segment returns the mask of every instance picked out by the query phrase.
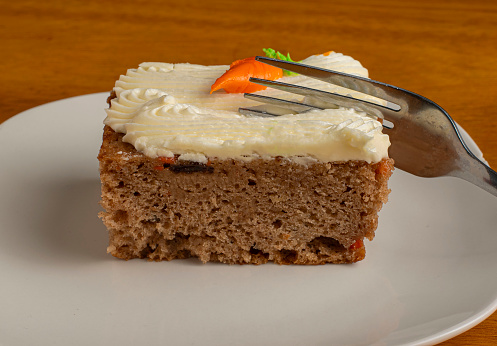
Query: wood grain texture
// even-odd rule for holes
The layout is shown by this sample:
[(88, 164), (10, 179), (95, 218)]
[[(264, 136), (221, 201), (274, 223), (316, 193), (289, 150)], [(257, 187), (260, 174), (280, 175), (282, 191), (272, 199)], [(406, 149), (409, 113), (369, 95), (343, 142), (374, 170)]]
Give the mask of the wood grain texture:
[[(355, 57), (369, 69), (372, 78), (396, 85), (426, 96), (442, 106), (477, 142), (491, 166), (497, 167), (497, 119), (495, 115), (497, 93), (497, 2), (492, 0), (452, 1), (415, 0), (397, 1), (390, 0), (284, 1), (216, 1), (194, 0), (179, 2), (154, 0), (117, 2), (68, 0), (64, 1), (38, 1), (19, 0), (3, 2), (0, 17), (1, 62), (0, 67), (0, 123), (24, 110), (52, 101), (73, 96), (110, 90), (118, 76), (143, 61), (187, 62), (205, 64), (227, 64), (233, 60), (259, 54), (264, 46), (288, 52), (296, 59), (331, 49)], [(442, 345), (497, 345), (497, 313), (481, 324)]]

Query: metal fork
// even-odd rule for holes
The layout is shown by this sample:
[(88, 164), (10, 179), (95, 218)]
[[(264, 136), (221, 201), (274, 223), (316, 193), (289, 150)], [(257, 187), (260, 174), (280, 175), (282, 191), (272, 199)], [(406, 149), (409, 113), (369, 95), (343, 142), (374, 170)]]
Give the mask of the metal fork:
[[(384, 133), (389, 135), (391, 142), (389, 154), (394, 160), (396, 167), (417, 176), (426, 177), (452, 176), (464, 179), (497, 196), (497, 173), (476, 157), (466, 145), (455, 123), (445, 110), (429, 99), (401, 88), (365, 78), (297, 63), (263, 57), (255, 57), (258, 61), (296, 73), (366, 94), (382, 100), (382, 104), (370, 99), (361, 99), (348, 95), (343, 95), (281, 82), (250, 78), (251, 82), (299, 95), (306, 96), (305, 102), (298, 102), (264, 96), (257, 94), (245, 94), (245, 97), (265, 103), (288, 109), (298, 113), (317, 108), (330, 108), (338, 106), (358, 109), (376, 117), (384, 117)], [(240, 109), (240, 113), (267, 116), (278, 116), (282, 113), (272, 113), (256, 107)]]

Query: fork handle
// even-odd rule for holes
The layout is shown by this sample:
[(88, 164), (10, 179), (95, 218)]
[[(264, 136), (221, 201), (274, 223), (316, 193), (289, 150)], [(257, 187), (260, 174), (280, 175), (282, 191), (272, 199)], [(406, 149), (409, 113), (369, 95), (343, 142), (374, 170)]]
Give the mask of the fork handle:
[(492, 169), (487, 165), (477, 158), (475, 156), (471, 155), (468, 161), (463, 164), (463, 168), (455, 173), (453, 175), (472, 183), (497, 197), (497, 172)]

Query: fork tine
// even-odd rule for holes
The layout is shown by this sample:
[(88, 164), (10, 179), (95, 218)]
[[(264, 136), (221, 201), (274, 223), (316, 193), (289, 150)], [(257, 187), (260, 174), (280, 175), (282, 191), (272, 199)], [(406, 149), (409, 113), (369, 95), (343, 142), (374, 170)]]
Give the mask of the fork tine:
[(256, 94), (245, 93), (244, 96), (245, 98), (264, 103), (271, 104), (289, 109), (295, 111), (299, 113), (305, 112), (311, 109), (318, 109), (322, 110), (323, 108), (308, 104), (304, 104), (304, 103), (287, 100), (272, 97)]
[(240, 114), (246, 115), (249, 116), (270, 117), (274, 117), (282, 115), (269, 112), (264, 110), (260, 110), (251, 108), (239, 108), (238, 110)]
[(406, 102), (406, 91), (411, 95), (408, 96), (415, 96), (415, 94), (408, 91), (392, 85), (376, 81), (370, 79), (341, 72), (329, 70), (304, 64), (269, 58), (260, 56), (256, 56), (256, 60), (276, 67), (303, 75), (312, 78), (353, 90), (375, 97), (381, 98), (391, 103), (399, 105), (403, 110)]
[[(298, 113), (302, 113), (314, 109), (323, 110), (323, 108), (311, 105), (298, 102), (275, 98), (262, 95), (246, 93), (243, 96), (249, 99), (262, 102), (269, 104), (278, 106), (283, 107), (291, 111), (295, 111)], [(267, 117), (280, 116), (287, 113), (281, 112), (278, 114), (271, 112), (264, 108), (259, 108), (259, 106), (255, 106), (257, 107), (239, 108), (238, 111), (242, 114), (252, 116), (258, 116)], [(389, 121), (384, 119), (382, 122), (383, 128), (386, 130), (392, 129), (394, 124)]]
[[(379, 117), (390, 115), (397, 115), (398, 112), (390, 109), (383, 106), (349, 96), (342, 95), (296, 85), (286, 83), (255, 78), (251, 77), (248, 81), (261, 85), (269, 87), (287, 92), (309, 97), (315, 98), (327, 105), (335, 104), (347, 108), (353, 108), (367, 113), (374, 116)], [(321, 107), (325, 109), (330, 107)]]

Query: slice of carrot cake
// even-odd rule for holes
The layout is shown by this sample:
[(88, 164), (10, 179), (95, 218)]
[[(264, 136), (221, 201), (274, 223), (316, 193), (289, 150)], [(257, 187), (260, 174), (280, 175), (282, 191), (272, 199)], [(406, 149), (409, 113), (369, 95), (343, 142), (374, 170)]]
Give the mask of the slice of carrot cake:
[[(365, 255), (364, 238), (372, 239), (377, 227), (378, 213), (390, 193), (387, 185), (394, 163), (388, 156), (389, 139), (382, 131), (381, 123), (367, 115), (351, 109), (337, 108), (271, 117), (253, 117), (240, 114), (237, 109), (257, 104), (238, 93), (210, 92), (211, 85), (227, 70), (228, 66), (204, 66), (188, 64), (144, 63), (119, 78), (109, 99), (102, 146), (99, 155), (103, 211), (100, 215), (109, 232), (109, 253), (122, 259), (143, 258), (158, 260), (197, 257), (203, 262), (246, 263), (260, 264), (270, 261), (282, 264), (352, 263), (363, 259)], [(306, 64), (366, 76), (368, 72), (356, 60), (338, 53), (327, 53), (302, 60)], [(331, 85), (299, 76), (287, 76), (281, 81), (329, 90), (338, 88)], [(277, 91), (267, 89), (257, 93), (289, 98)]]

